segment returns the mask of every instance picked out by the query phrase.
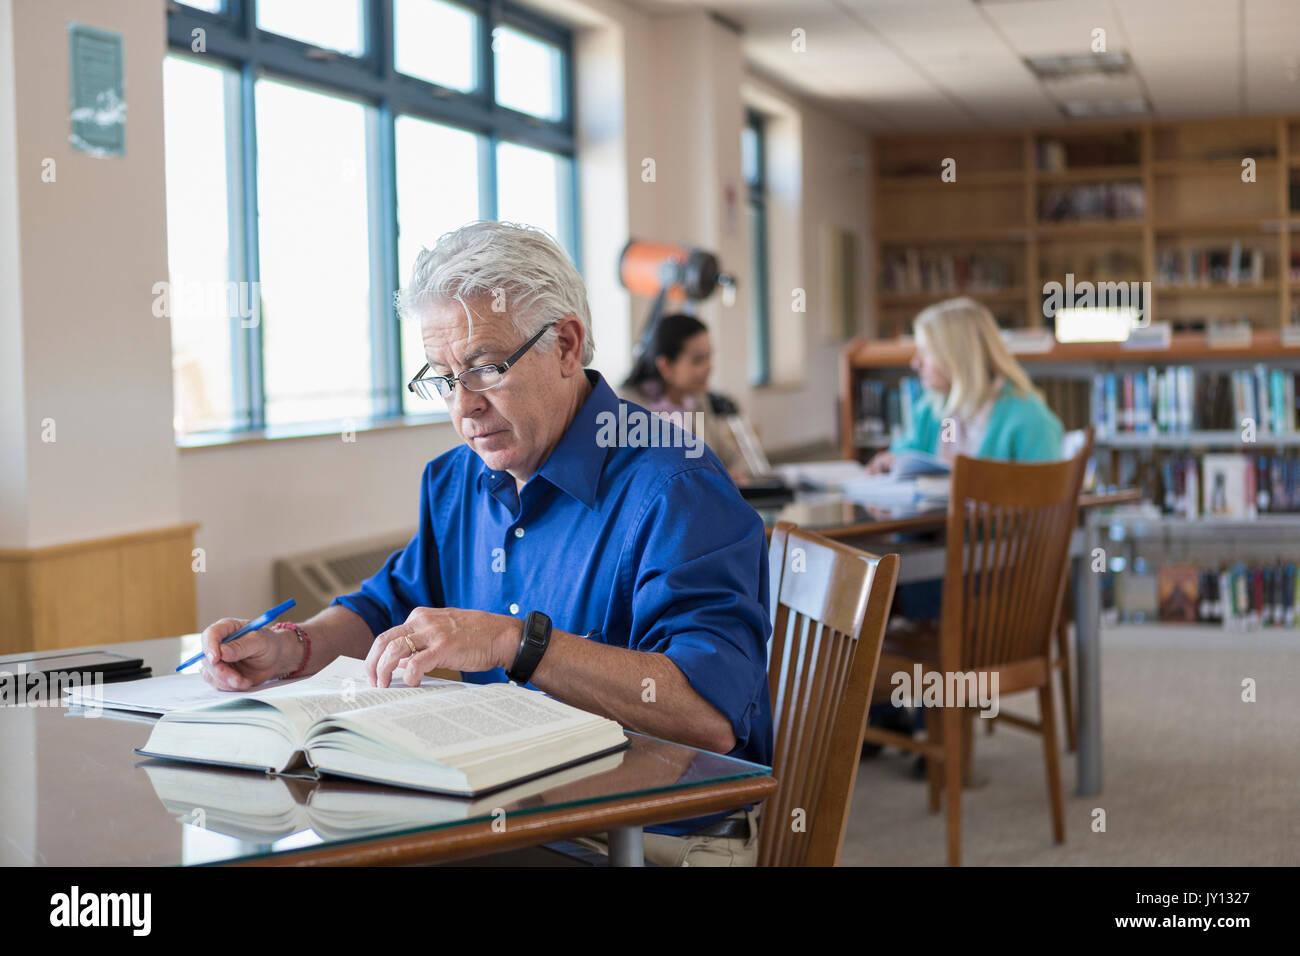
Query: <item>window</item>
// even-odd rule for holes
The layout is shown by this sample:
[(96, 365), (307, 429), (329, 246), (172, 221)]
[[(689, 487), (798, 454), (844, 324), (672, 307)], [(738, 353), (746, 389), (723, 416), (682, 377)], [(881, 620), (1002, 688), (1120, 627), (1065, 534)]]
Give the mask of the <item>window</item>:
[(265, 428), (272, 433), (345, 427), (395, 415), (445, 413), (445, 406), (413, 397), (404, 386), (424, 361), (418, 326), (399, 323), (391, 301), (422, 248), (468, 221), (485, 217), (524, 222), (549, 230), (578, 262), (570, 39), (566, 30), (500, 0), (194, 0), (168, 6), (171, 50), (164, 67), (170, 318), (172, 323), (178, 441), (204, 444), (227, 432)]
[(225, 116), (230, 98), (238, 95), (238, 75), (223, 67), (169, 56), (164, 65), (164, 118), (167, 135), (165, 167), (169, 269), (168, 308), (154, 310), (171, 318), (173, 358), (175, 424), (177, 431), (228, 429), (239, 419), (231, 374), (240, 326), (238, 289), (237, 256), (231, 247), (230, 198), (238, 193), (226, 146)]
[(768, 295), (768, 260), (764, 125), (762, 116), (754, 111), (747, 111), (746, 123), (742, 130), (741, 145), (743, 174), (747, 187), (751, 258), (752, 293), (750, 297), (751, 309), (751, 385), (769, 384), (771, 377), (770, 341), (770, 305)]
[(394, 0), (395, 68), (401, 73), (462, 92), (472, 91), (479, 83), (478, 49), (480, 21), (470, 10), (437, 0)]
[(365, 31), (362, 0), (256, 0), (256, 21), (258, 29), (352, 56), (361, 55), (365, 50)]

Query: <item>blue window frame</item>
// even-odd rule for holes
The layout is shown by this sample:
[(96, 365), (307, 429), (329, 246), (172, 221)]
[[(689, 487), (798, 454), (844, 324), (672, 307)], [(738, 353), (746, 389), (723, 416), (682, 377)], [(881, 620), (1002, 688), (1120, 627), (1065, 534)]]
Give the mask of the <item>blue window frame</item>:
[[(567, 29), (503, 0), (265, 0), (196, 0), (168, 5), (169, 60), (199, 63), (220, 72), (224, 88), (225, 166), (228, 282), (253, 289), (259, 321), (230, 321), (228, 382), (215, 383), (230, 400), (216, 413), (184, 420), (178, 387), (177, 433), (181, 443), (205, 443), (213, 432), (234, 432), (341, 419), (337, 409), (351, 409), (342, 420), (381, 419), (437, 411), (439, 407), (413, 401), (403, 385), (414, 372), (410, 330), (401, 330), (392, 296), (418, 244), (399, 243), (399, 150), (441, 141), (397, 132), (402, 123), (474, 139), (476, 217), (494, 220), (500, 211), (531, 220), (553, 232), (579, 265), (571, 34)], [(314, 419), (303, 403), (329, 393), (331, 382), (310, 383), (289, 403), (268, 392), (268, 367), (279, 363), (281, 383), (288, 359), (282, 356), (285, 335), (267, 337), (266, 326), (286, 311), (269, 300), (262, 317), (265, 221), (258, 206), (274, 206), (274, 196), (259, 201), (259, 111), (271, 86), (304, 104), (335, 104), (364, 143), (349, 141), (365, 170), (351, 185), (364, 192), (365, 276), (352, 278), (354, 288), (364, 279), (367, 293), (355, 312), (364, 311), (369, 350), (365, 373), (348, 395), (310, 406), (326, 410)], [(471, 43), (470, 50), (446, 48), (421, 61), (422, 46), (405, 44), (399, 57), (394, 17), (431, 30), (441, 43)], [(544, 177), (543, 197), (518, 179), (526, 175)], [(442, 207), (441, 215), (462, 217), (473, 201)], [(431, 184), (446, 167), (439, 156), (429, 156)], [(427, 211), (417, 222), (427, 230), (442, 220)], [(407, 157), (407, 184), (421, 181), (408, 169), (423, 155)], [(499, 77), (512, 106), (503, 105), (496, 92)], [(470, 183), (457, 180), (447, 192), (470, 189)], [(437, 234), (413, 237), (428, 246)], [(308, 145), (296, 161), (312, 156)], [(183, 162), (174, 175), (186, 176)]]
[(747, 187), (750, 236), (752, 288), (751, 299), (751, 385), (767, 385), (771, 378), (770, 337), (770, 312), (768, 272), (768, 231), (766, 201), (766, 147), (763, 115), (747, 109), (745, 125), (742, 130), (742, 168)]

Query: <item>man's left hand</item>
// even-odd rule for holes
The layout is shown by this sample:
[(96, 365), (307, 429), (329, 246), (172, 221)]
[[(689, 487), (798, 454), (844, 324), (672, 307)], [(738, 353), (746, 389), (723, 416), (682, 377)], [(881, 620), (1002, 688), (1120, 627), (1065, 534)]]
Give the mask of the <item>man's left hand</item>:
[(439, 668), (471, 672), (487, 671), (497, 667), (510, 667), (515, 659), (523, 631), (523, 622), (517, 618), (475, 610), (420, 607), (412, 611), (405, 623), (382, 633), (375, 639), (365, 661), (371, 685), (383, 688), (388, 687), (394, 670), (400, 666), (405, 668), (405, 684), (416, 687), (427, 672)]

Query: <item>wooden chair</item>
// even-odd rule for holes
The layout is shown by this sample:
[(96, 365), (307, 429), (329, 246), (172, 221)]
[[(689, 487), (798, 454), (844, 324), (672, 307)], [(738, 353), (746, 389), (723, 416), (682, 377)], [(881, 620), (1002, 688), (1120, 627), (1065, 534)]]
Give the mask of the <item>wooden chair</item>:
[[(1061, 673), (1061, 691), (1066, 751), (1073, 753), (1077, 748), (1077, 713), (1075, 700), (1069, 636), (1070, 623), (1074, 616), (1073, 600), (1068, 585), (1064, 592), (1063, 601), (1056, 631), (1056, 645), (1053, 666)], [(1063, 458), (1072, 458), (1082, 453), (1086, 468), (1094, 447), (1094, 428), (1089, 426), (1084, 429), (1067, 432), (1062, 443)], [(1024, 729), (1041, 732), (1041, 723), (1014, 714), (1002, 713), (995, 718), (987, 720), (987, 733), (991, 735), (997, 722), (1001, 720)]]
[(770, 645), (768, 671), (775, 732), (774, 775), (779, 782), (777, 792), (765, 802), (760, 821), (759, 866), (835, 866), (840, 855), (859, 763), (866, 714), (898, 573), (899, 555), (874, 556), (783, 522), (773, 530), (769, 552), (773, 633)]
[[(891, 674), (912, 673), (915, 665), (940, 674), (983, 674), (988, 682), (997, 674), (999, 695), (1038, 689), (1053, 837), (1057, 843), (1064, 842), (1064, 810), (1055, 722), (1052, 648), (1069, 566), (1069, 542), (1077, 521), (1078, 497), (1089, 448), (1069, 460), (1042, 464), (1018, 464), (958, 456), (953, 469), (948, 515), (944, 592), (940, 622), (887, 632), (876, 683), (877, 699), (887, 699), (892, 691)], [(947, 796), (948, 859), (951, 866), (961, 864), (961, 804), (963, 768), (970, 765), (973, 710), (944, 705), (927, 713), (926, 740), (868, 726), (863, 739), (925, 754), (927, 761), (931, 813), (939, 810), (941, 785)]]

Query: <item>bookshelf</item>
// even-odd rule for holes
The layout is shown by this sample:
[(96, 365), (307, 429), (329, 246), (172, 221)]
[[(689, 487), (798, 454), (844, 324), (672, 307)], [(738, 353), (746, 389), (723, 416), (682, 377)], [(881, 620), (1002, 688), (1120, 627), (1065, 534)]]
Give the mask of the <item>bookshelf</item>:
[[(1205, 333), (1173, 334), (1168, 348), (1129, 348), (1119, 343), (1072, 343), (1016, 355), (1067, 429), (1116, 422), (1116, 429), (1098, 428), (1095, 456), (1099, 485), (1141, 488), (1148, 503), (1094, 518), (1110, 532), (1104, 542), (1112, 573), (1102, 576), (1102, 600), (1108, 614), (1130, 623), (1212, 623), (1217, 627), (1242, 630), (1300, 627), (1300, 549), (1296, 536), (1300, 526), (1300, 346), (1277, 329), (1253, 331), (1249, 346), (1214, 347)], [(903, 340), (875, 341), (858, 339), (842, 352), (841, 427), (843, 457), (863, 461), (890, 443), (890, 418), (897, 418), (905, 381), (911, 378), (912, 342)], [(1128, 420), (1097, 404), (1099, 380), (1156, 376), (1188, 368), (1183, 415), (1170, 430), (1162, 430), (1157, 388), (1148, 391), (1147, 415)], [(1236, 429), (1204, 426), (1203, 418), (1227, 425), (1243, 414), (1235, 386), (1246, 372), (1257, 384), (1260, 366), (1268, 372), (1257, 390), (1260, 423), (1252, 442)], [(1228, 515), (1206, 514), (1222, 486), (1226, 499), (1250, 503), (1243, 512)], [(1273, 395), (1285, 395), (1285, 416), (1273, 413)], [(873, 412), (881, 419), (869, 435), (860, 424)], [(1272, 372), (1286, 377), (1285, 388), (1274, 389)], [(1214, 382), (1223, 401), (1212, 403)]]
[[(1203, 373), (1239, 370), (1263, 365), (1300, 372), (1300, 344), (1289, 344), (1278, 330), (1253, 331), (1250, 346), (1214, 347), (1205, 333), (1180, 333), (1172, 335), (1168, 349), (1131, 348), (1119, 343), (1058, 343), (1046, 352), (1020, 352), (1016, 357), (1047, 395), (1048, 402), (1069, 429), (1092, 425), (1091, 394), (1082, 406), (1066, 407), (1053, 401), (1053, 385), (1072, 382), (1090, 389), (1096, 375), (1188, 364)], [(846, 345), (841, 357), (841, 450), (843, 458), (862, 460), (887, 441), (858, 442), (854, 437), (864, 431), (858, 424), (864, 417), (861, 398), (865, 380), (879, 381), (886, 390), (895, 388), (909, 374), (915, 345), (909, 340), (871, 340), (858, 338)], [(1237, 448), (1243, 445), (1238, 432), (1230, 430), (1189, 429), (1175, 433), (1097, 435), (1098, 448)], [(1254, 444), (1258, 446), (1300, 446), (1300, 432), (1260, 432)], [(888, 433), (887, 422), (881, 430)]]
[[(963, 293), (985, 302), (1005, 328), (1042, 326), (1042, 285), (1071, 273), (1089, 281), (1152, 281), (1151, 320), (1172, 322), (1176, 331), (1196, 331), (1213, 321), (1246, 320), (1259, 331), (1300, 323), (1300, 239), (1292, 235), (1300, 230), (1300, 116), (1265, 116), (1197, 121), (1159, 120), (954, 133), (878, 136), (873, 143), (873, 245), (878, 278), (872, 310), (877, 338), (909, 332), (911, 319), (924, 306)], [(1231, 282), (1221, 276), (1224, 252), (1249, 264)], [(1243, 158), (1254, 160), (1254, 182), (1242, 182)], [(945, 158), (955, 160), (954, 180), (942, 180)], [(1167, 279), (1175, 263), (1181, 268), (1182, 282)], [(1206, 273), (1187, 277), (1188, 264)], [(969, 289), (972, 274), (986, 280)]]

